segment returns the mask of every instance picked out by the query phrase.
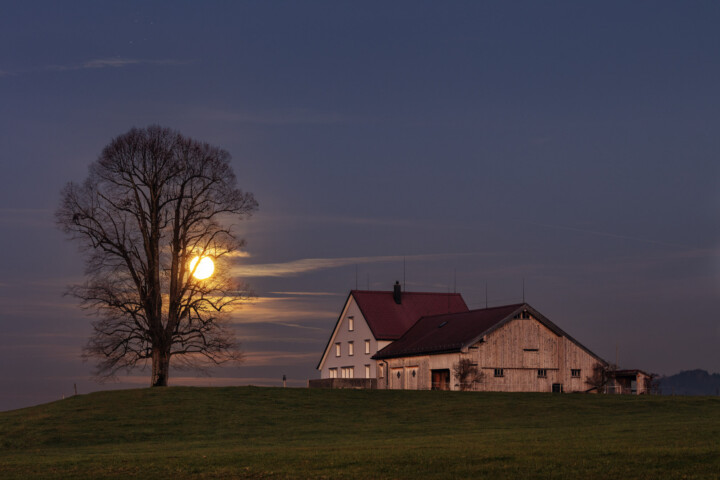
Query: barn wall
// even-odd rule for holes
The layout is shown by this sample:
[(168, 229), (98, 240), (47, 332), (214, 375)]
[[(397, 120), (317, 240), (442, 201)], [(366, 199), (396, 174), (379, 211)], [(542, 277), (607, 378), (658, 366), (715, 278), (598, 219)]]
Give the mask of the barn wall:
[[(404, 357), (385, 360), (389, 368), (390, 376), (387, 381), (378, 379), (378, 388), (430, 390), (432, 386), (432, 370), (450, 370), (450, 390), (460, 390), (459, 382), (453, 373), (453, 367), (463, 358), (470, 359), (482, 374), (480, 382), (472, 389), (480, 391), (529, 392), (551, 392), (554, 384), (562, 384), (564, 392), (585, 391), (590, 388), (586, 380), (597, 360), (570, 340), (559, 336), (534, 318), (515, 319), (491, 333), (483, 340), (472, 346), (465, 352)], [(580, 370), (579, 376), (572, 377), (572, 369)], [(538, 369), (544, 369), (546, 377), (539, 377)], [(501, 376), (496, 376), (496, 369), (502, 369)]]

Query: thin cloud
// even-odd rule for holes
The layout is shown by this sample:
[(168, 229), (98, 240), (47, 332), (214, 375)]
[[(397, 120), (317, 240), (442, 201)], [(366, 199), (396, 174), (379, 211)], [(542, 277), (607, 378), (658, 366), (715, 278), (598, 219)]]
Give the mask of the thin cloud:
[(244, 251), (233, 251), (225, 254), (226, 257), (235, 258), (250, 258), (251, 256), (250, 252)]
[[(172, 376), (169, 382), (174, 386), (202, 386), (206, 387), (235, 386), (243, 386), (247, 385), (258, 386), (279, 386), (282, 382), (278, 377), (216, 377), (212, 376), (208, 377)], [(148, 376), (122, 376), (117, 378), (116, 385), (120, 386), (124, 385), (135, 385), (148, 386)], [(294, 379), (288, 378), (287, 385), (303, 386), (307, 386), (307, 379)]]
[(277, 291), (275, 292), (267, 292), (274, 295), (295, 296), (339, 296), (343, 294), (329, 292), (312, 292), (290, 291), (286, 292), (282, 291)]
[(7, 70), (0, 71), (0, 77), (9, 76), (15, 76), (28, 73), (49, 72), (63, 72), (85, 70), (92, 70), (112, 68), (122, 68), (141, 65), (164, 66), (177, 66), (186, 65), (193, 62), (189, 61), (182, 61), (171, 59), (148, 59), (126, 58), (98, 58), (79, 63), (63, 64), (54, 64), (25, 69)]
[(528, 222), (529, 224), (542, 227), (570, 231), (611, 238), (625, 240), (629, 240), (649, 244), (673, 248), (687, 249), (688, 247), (683, 245), (637, 237), (589, 229), (566, 226), (540, 223)]
[(8, 208), (0, 208), (0, 225), (32, 227), (50, 227), (54, 228), (54, 221), (52, 217), (52, 211), (48, 209), (30, 209)]
[(331, 318), (338, 313), (331, 310), (325, 310), (320, 308), (304, 307), (300, 305), (286, 306), (277, 304), (263, 305), (259, 305), (245, 304), (241, 309), (234, 313), (231, 322), (235, 324), (260, 323), (271, 323), (275, 324), (284, 323), (291, 323), (296, 326), (298, 322), (288, 322), (291, 320), (314, 320), (320, 318)]
[(341, 114), (330, 112), (320, 112), (308, 110), (268, 111), (262, 112), (240, 111), (233, 111), (214, 109), (201, 109), (193, 113), (193, 117), (199, 117), (206, 121), (213, 121), (230, 122), (265, 125), (318, 124), (316, 125), (348, 123), (355, 120), (354, 118)]
[(398, 255), (394, 256), (343, 257), (339, 258), (310, 258), (281, 263), (246, 265), (237, 266), (232, 270), (233, 275), (241, 277), (279, 277), (294, 276), (321, 270), (361, 264), (389, 262), (399, 262), (405, 260), (415, 261), (420, 260), (439, 260), (477, 254), (465, 253), (463, 254), (429, 254), (402, 256)]
[(318, 352), (300, 353), (291, 353), (283, 351), (265, 351), (263, 352), (249, 352), (245, 354), (241, 366), (246, 367), (275, 366), (291, 364), (295, 365), (301, 362), (311, 362), (317, 359)]

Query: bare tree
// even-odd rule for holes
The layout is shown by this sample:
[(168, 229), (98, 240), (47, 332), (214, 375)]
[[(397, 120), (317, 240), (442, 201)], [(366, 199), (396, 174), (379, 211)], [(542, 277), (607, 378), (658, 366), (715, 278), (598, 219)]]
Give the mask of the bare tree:
[[(174, 365), (200, 367), (239, 359), (239, 345), (225, 318), (228, 311), (247, 297), (245, 287), (232, 279), (229, 270), (229, 258), (245, 243), (237, 237), (234, 222), (250, 215), (258, 206), (253, 195), (237, 189), (235, 176), (229, 164), (230, 155), (224, 150), (187, 138), (172, 130), (153, 126), (143, 129), (133, 129), (111, 141), (89, 169), (89, 176), (82, 184), (70, 183), (64, 188), (56, 217), (58, 226), (86, 251), (86, 283), (70, 287), (69, 293), (80, 299), (82, 306), (98, 314), (99, 319), (93, 322), (93, 334), (84, 350), (84, 358), (98, 358), (97, 373), (100, 378), (111, 378), (118, 372), (152, 363), (152, 386), (167, 386), (171, 358), (178, 357)], [(194, 257), (210, 257), (217, 266), (212, 277), (199, 281), (194, 275), (200, 262), (191, 262)]]
[(482, 379), (482, 374), (478, 369), (477, 365), (471, 362), (473, 360), (467, 359), (462, 359), (453, 365), (453, 372), (458, 381), (461, 390), (463, 391), (472, 390), (475, 384), (479, 383)]
[(660, 395), (660, 377), (656, 374), (652, 373), (644, 378), (644, 386), (643, 384), (644, 389), (643, 393), (649, 395)]
[(596, 361), (590, 376), (586, 377), (586, 382), (591, 387), (588, 391), (596, 390), (599, 393), (606, 393), (605, 388), (614, 376), (614, 371), (617, 369), (612, 365), (607, 365), (597, 362)]

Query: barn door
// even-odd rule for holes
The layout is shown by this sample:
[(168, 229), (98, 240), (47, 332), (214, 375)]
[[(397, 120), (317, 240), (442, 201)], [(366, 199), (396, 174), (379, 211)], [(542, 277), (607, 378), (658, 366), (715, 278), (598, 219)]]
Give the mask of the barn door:
[(411, 390), (418, 390), (418, 367), (414, 367), (407, 367), (405, 372), (406, 378), (405, 377), (406, 383), (405, 388)]
[(431, 370), (432, 380), (432, 390), (450, 390), (450, 373), (449, 369), (442, 369), (440, 370)]
[(390, 389), (403, 389), (404, 387), (403, 368), (392, 368), (390, 374)]

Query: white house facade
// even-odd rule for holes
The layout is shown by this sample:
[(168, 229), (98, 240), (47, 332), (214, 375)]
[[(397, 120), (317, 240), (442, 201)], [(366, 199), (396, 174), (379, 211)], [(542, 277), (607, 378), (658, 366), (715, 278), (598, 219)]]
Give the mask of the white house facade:
[(467, 311), (467, 307), (460, 294), (451, 294), (416, 292), (402, 292), (399, 283), (395, 283), (393, 291), (372, 291), (354, 290), (350, 292), (336, 323), (317, 367), (322, 379), (376, 379), (384, 376), (383, 365), (378, 368), (378, 362), (372, 358), (377, 352), (402, 336), (421, 316), (452, 312)]

